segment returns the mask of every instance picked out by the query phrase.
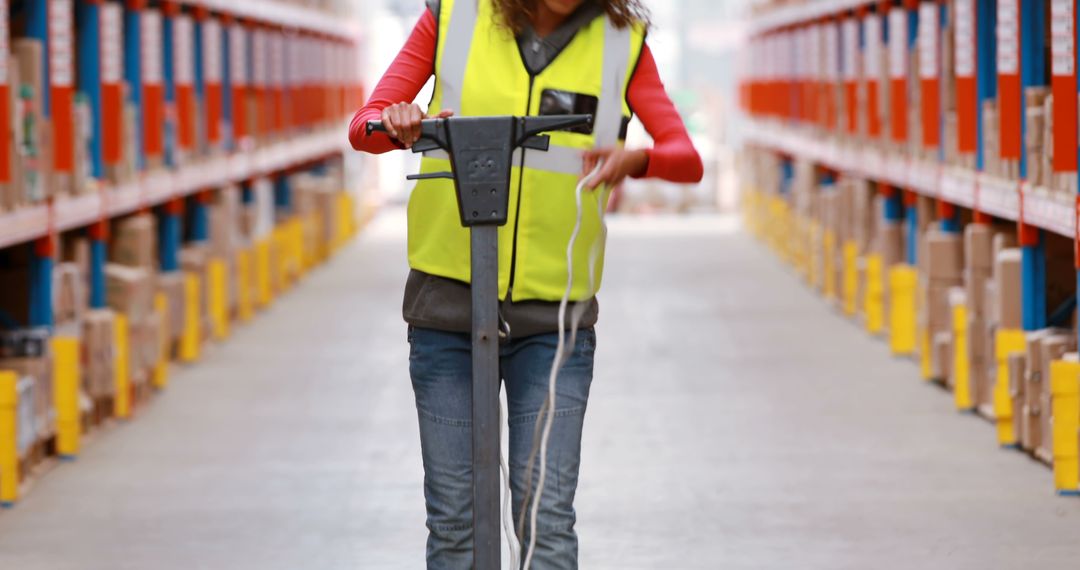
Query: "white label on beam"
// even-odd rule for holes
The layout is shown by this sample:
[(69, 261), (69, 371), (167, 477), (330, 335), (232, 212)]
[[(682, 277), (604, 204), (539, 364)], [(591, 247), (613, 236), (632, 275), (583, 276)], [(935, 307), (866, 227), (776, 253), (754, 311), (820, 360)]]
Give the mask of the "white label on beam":
[(959, 78), (974, 78), (976, 74), (976, 53), (975, 0), (956, 0), (955, 9), (955, 39), (954, 44), (956, 73)]
[(834, 22), (829, 22), (824, 26), (826, 55), (825, 62), (825, 80), (832, 82), (837, 81), (840, 68), (840, 58), (839, 33), (837, 24)]
[(253, 73), (252, 82), (256, 87), (265, 87), (267, 78), (267, 51), (266, 32), (262, 29), (257, 28), (253, 31), (252, 52), (252, 69)]
[(1003, 75), (1014, 75), (1019, 74), (1019, 23), (1018, 0), (1000, 0), (997, 5), (997, 56), (998, 74)]
[(194, 83), (194, 25), (192, 17), (186, 14), (182, 14), (175, 17), (173, 22), (174, 38), (174, 68), (175, 80), (177, 84), (186, 86)]
[(899, 8), (894, 8), (888, 13), (889, 29), (890, 67), (890, 78), (896, 80), (907, 78), (908, 62), (908, 41), (907, 10)]
[(120, 4), (112, 2), (107, 2), (101, 5), (101, 78), (103, 84), (120, 84), (123, 79), (123, 39), (122, 8)]
[(936, 3), (921, 3), (919, 11), (919, 54), (920, 78), (929, 80), (938, 78), (938, 46), (939, 28), (938, 23), (939, 7)]
[(212, 18), (202, 21), (202, 40), (204, 77), (206, 82), (216, 84), (221, 83), (222, 79), (222, 29), (219, 20)]
[(858, 74), (858, 55), (859, 45), (857, 21), (853, 18), (844, 18), (842, 25), (842, 44), (841, 51), (843, 58), (843, 76), (846, 81), (853, 81), (857, 80)]
[[(61, 87), (70, 87), (74, 86), (73, 9), (71, 0), (49, 0), (48, 9), (48, 33), (50, 82), (52, 86)], [(5, 51), (2, 57), (8, 57)]]
[[(9, 39), (8, 4), (7, 0), (0, 0), (0, 54), (10, 54)], [(6, 85), (9, 81), (9, 57), (0, 57), (0, 85)]]
[(864, 65), (865, 75), (868, 80), (877, 80), (881, 72), (882, 46), (881, 47), (882, 35), (882, 27), (880, 17), (876, 14), (868, 14), (864, 21)]
[(247, 30), (242, 24), (232, 24), (229, 36), (230, 58), (230, 70), (232, 84), (236, 87), (241, 87), (247, 85)]
[(284, 44), (284, 36), (279, 32), (272, 32), (269, 37), (269, 44), (270, 50), (269, 63), (270, 67), (269, 80), (271, 84), (274, 88), (281, 88), (284, 84), (285, 75), (284, 70), (285, 61)]
[(1074, 0), (1051, 0), (1051, 27), (1052, 71), (1054, 76), (1073, 76), (1075, 72), (1075, 62), (1076, 58), (1075, 45), (1075, 18), (1073, 4)]
[(141, 38), (141, 67), (143, 83), (149, 85), (161, 85), (163, 75), (162, 70), (163, 65), (162, 56), (162, 26), (161, 13), (154, 9), (144, 9), (141, 14), (140, 26)]

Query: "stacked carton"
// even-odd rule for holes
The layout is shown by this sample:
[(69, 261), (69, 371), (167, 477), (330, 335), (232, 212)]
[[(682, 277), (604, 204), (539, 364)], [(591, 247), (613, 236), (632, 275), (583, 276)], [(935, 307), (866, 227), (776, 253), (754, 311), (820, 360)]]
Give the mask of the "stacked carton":
[(1040, 460), (1052, 464), (1053, 454), (1053, 438), (1052, 393), (1050, 379), (1050, 366), (1053, 361), (1065, 359), (1067, 353), (1071, 353), (1077, 351), (1077, 342), (1074, 332), (1059, 331), (1063, 334), (1049, 334), (1042, 338), (1038, 347), (1040, 363), (1040, 376), (1028, 385), (1027, 390), (1026, 405), (1035, 409), (1024, 409), (1030, 431), (1028, 440), (1022, 441), (1022, 445)]
[(1013, 403), (1014, 429), (1022, 449), (1048, 462), (1052, 459), (1050, 444), (1052, 438), (1051, 397), (1049, 373), (1051, 361), (1062, 359), (1065, 353), (1075, 350), (1075, 341), (1070, 331), (1056, 329), (1049, 329), (1027, 334), (1027, 353), (1010, 356), (1010, 362), (1017, 361), (1015, 369), (1010, 368), (1010, 397)]
[(1000, 120), (997, 103), (993, 100), (987, 100), (982, 103), (982, 116), (983, 126), (982, 131), (984, 154), (984, 172), (989, 175), (1001, 178), (1009, 177), (1005, 163), (1000, 157), (1001, 148), (1000, 143)]
[(984, 224), (969, 224), (964, 231), (964, 258), (965, 262), (964, 279), (968, 324), (968, 354), (971, 379), (972, 400), (976, 406), (984, 405), (988, 407), (991, 402), (991, 373), (993, 361), (991, 329), (990, 325), (992, 313), (987, 298), (988, 285), (992, 280), (995, 232), (992, 226)]
[(931, 378), (948, 382), (951, 378), (953, 316), (951, 311), (950, 296), (952, 289), (963, 285), (964, 253), (962, 236), (957, 233), (945, 232), (932, 227), (924, 236), (924, 249), (921, 290), (925, 295), (919, 304), (921, 329), (927, 332), (928, 346), (923, 347), (930, 350)]
[(137, 390), (145, 387), (149, 381), (151, 371), (156, 363), (165, 324), (154, 306), (155, 294), (158, 290), (157, 263), (157, 226), (155, 218), (150, 214), (139, 214), (123, 220), (117, 224), (110, 263), (106, 266), (106, 293), (109, 307), (126, 316), (128, 322), (129, 342), (129, 368), (133, 385)]
[[(1017, 331), (1023, 329), (1022, 298), (1022, 251), (1014, 247), (1008, 247), (1014, 243), (1002, 233), (994, 238), (994, 248), (995, 252), (992, 285), (988, 285), (986, 296), (992, 308), (992, 317), (989, 342), (995, 362), (999, 365), (1007, 360), (1011, 355), (1001, 353), (997, 341), (998, 331)], [(1007, 380), (996, 376), (997, 372), (992, 365), (993, 378), (990, 392), (992, 405), (998, 401), (994, 396), (994, 392), (1013, 388), (1012, 375)], [(991, 414), (1001, 423), (1011, 418), (998, 417), (996, 410)], [(1014, 409), (1012, 419), (1017, 416)]]
[(1024, 92), (1026, 123), (1024, 144), (1027, 158), (1026, 180), (1035, 186), (1044, 187), (1049, 186), (1052, 180), (1052, 152), (1053, 148), (1052, 127), (1053, 99), (1050, 95), (1049, 89), (1045, 87), (1029, 87)]
[(52, 408), (53, 392), (52, 356), (50, 342), (50, 331), (43, 328), (0, 332), (0, 369), (14, 372), (19, 376), (18, 449), (20, 459), (30, 464), (38, 463), (44, 456), (44, 443), (55, 434), (55, 415)]

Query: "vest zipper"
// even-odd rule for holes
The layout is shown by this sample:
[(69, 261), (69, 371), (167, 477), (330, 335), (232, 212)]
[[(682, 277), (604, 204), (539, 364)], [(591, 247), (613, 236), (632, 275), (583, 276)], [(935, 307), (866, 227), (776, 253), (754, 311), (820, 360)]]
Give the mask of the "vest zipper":
[[(512, 302), (512, 295), (515, 282), (516, 272), (518, 234), (523, 187), (524, 175), (524, 166), (526, 149), (521, 149), (521, 156), (519, 168), (520, 175), (517, 191), (517, 201), (515, 207), (515, 215), (512, 239), (512, 253), (507, 298), (506, 300)], [(529, 91), (525, 113), (525, 117), (530, 114), (535, 77), (531, 72), (529, 78)]]

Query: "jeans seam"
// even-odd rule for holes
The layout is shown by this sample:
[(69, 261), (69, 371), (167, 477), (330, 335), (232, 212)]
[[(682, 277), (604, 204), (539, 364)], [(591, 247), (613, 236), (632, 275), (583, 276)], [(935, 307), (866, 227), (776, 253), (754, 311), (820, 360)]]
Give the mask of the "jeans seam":
[(472, 528), (472, 524), (450, 525), (444, 525), (431, 523), (429, 525), (430, 529), (434, 531), (445, 532), (451, 532), (469, 530)]
[(472, 423), (471, 420), (465, 420), (446, 418), (433, 414), (419, 407), (417, 407), (418, 413), (422, 418), (434, 423), (456, 427), (471, 427)]
[[(583, 406), (573, 408), (556, 410), (555, 417), (559, 418), (584, 414), (587, 408)], [(508, 420), (509, 425), (518, 425), (536, 420), (539, 416), (539, 413), (532, 413), (513, 417)]]

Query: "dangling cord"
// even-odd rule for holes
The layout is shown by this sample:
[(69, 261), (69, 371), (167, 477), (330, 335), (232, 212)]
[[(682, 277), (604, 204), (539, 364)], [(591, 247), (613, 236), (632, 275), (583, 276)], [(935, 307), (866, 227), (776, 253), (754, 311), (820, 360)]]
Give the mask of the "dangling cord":
[(505, 424), (507, 415), (506, 404), (500, 400), (499, 432), (500, 460), (500, 472), (503, 482), (502, 515), (504, 532), (509, 552), (510, 568), (516, 570), (520, 567), (519, 563), (520, 557), (520, 542), (514, 531), (511, 504), (511, 495), (510, 476), (506, 456), (502, 451), (502, 428)]
[[(526, 473), (531, 475), (538, 446), (540, 463), (536, 491), (531, 496), (531, 504), (529, 522), (529, 543), (523, 569), (530, 570), (536, 544), (538, 510), (546, 479), (546, 464), (548, 445), (555, 415), (555, 407), (558, 373), (570, 355), (566, 354), (568, 339), (571, 353), (576, 342), (576, 330), (584, 313), (583, 303), (575, 306), (569, 340), (566, 333), (566, 314), (573, 287), (574, 248), (581, 230), (583, 213), (582, 204), (582, 195), (586, 184), (598, 174), (603, 165), (601, 160), (589, 174), (581, 180), (575, 190), (576, 219), (567, 249), (567, 286), (558, 309), (559, 333), (556, 351), (549, 377), (548, 394), (538, 416), (538, 422), (542, 417), (544, 422), (543, 429), (538, 443), (534, 435), (534, 447), (530, 455)], [(605, 191), (601, 188), (596, 191), (600, 218), (603, 228), (599, 239), (594, 243), (589, 262), (589, 297), (594, 293), (595, 263), (598, 257), (599, 246), (606, 234), (604, 223), (604, 203)], [(525, 500), (528, 504), (530, 497), (527, 491)], [(531, 476), (529, 481), (531, 487)]]

